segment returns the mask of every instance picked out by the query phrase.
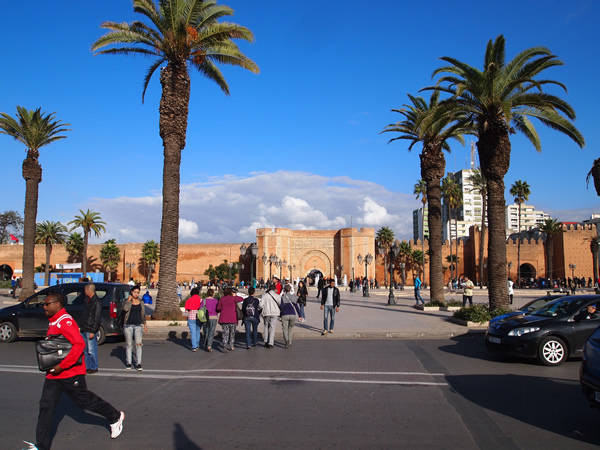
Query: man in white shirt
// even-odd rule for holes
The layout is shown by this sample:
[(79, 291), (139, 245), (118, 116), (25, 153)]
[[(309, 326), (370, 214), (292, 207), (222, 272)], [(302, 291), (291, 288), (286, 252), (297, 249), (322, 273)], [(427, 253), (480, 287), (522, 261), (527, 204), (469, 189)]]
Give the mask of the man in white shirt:
[(513, 304), (513, 296), (514, 292), (513, 288), (514, 284), (510, 277), (507, 281), (508, 285), (509, 303), (512, 304)]

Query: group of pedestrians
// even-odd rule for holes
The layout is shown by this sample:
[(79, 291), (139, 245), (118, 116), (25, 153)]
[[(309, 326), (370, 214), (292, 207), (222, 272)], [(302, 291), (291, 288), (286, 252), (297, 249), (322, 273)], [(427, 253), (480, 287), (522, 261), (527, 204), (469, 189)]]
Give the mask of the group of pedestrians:
[[(255, 287), (248, 287), (248, 297), (244, 299), (236, 294), (234, 288), (226, 287), (220, 299), (214, 298), (214, 289), (208, 289), (206, 298), (202, 298), (198, 289), (192, 289), (190, 298), (186, 301), (185, 306), (190, 334), (192, 351), (196, 352), (200, 348), (212, 353), (216, 324), (222, 325), (222, 352), (230, 352), (235, 350), (235, 335), (237, 326), (240, 321), (245, 325), (246, 350), (250, 350), (258, 344), (258, 330), (261, 319), (263, 323), (263, 339), (265, 348), (273, 348), (275, 341), (275, 325), (280, 319), (285, 349), (293, 345), (293, 333), (296, 322), (302, 322), (306, 320), (305, 310), (307, 303), (308, 290), (304, 281), (300, 279), (295, 293), (291, 284), (282, 285), (277, 277), (273, 277), (267, 284), (265, 293), (259, 298), (255, 296)], [(337, 294), (331, 295), (327, 303), (325, 313), (331, 315), (331, 325), (323, 327), (325, 332), (333, 329), (335, 310), (339, 309), (339, 290), (334, 286), (332, 279), (331, 284)], [(327, 289), (323, 289), (323, 306), (327, 298)], [(199, 345), (203, 334), (204, 339), (203, 346)]]

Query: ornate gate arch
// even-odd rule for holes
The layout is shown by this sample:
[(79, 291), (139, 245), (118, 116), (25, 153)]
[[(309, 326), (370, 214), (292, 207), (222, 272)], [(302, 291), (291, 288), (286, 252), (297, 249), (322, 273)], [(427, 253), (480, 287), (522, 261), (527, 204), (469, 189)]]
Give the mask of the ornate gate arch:
[(302, 255), (300, 262), (300, 270), (305, 277), (311, 270), (316, 269), (320, 270), (326, 277), (333, 273), (332, 271), (333, 267), (331, 257), (324, 252), (319, 250), (311, 250)]

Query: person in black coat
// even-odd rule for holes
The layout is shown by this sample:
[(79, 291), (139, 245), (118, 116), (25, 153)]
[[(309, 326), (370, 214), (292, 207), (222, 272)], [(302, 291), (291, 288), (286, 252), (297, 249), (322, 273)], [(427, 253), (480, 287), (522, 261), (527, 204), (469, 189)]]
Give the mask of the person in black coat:
[[(324, 326), (322, 335), (326, 335), (328, 332), (333, 334), (333, 330), (335, 321), (335, 313), (339, 311), (340, 301), (340, 294), (339, 290), (335, 285), (334, 279), (330, 279), (329, 285), (330, 286), (322, 290), (323, 294), (321, 302), (321, 308), (324, 312)], [(329, 326), (328, 325), (328, 316), (330, 317)]]

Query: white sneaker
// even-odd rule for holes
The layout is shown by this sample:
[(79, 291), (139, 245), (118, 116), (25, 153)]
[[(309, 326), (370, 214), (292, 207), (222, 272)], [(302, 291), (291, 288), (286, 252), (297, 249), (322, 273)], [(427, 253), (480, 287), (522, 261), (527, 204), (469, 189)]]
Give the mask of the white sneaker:
[(39, 448), (34, 444), (32, 443), (27, 441), (23, 441), (27, 446), (25, 450), (36, 450)]
[(117, 422), (114, 423), (110, 425), (111, 429), (111, 439), (116, 439), (121, 433), (123, 429), (123, 424), (125, 416), (124, 412), (120, 412), (120, 416)]

